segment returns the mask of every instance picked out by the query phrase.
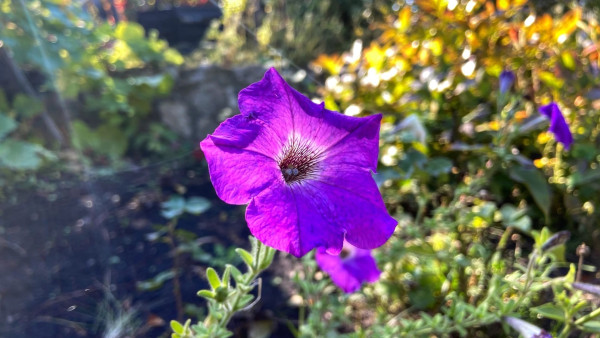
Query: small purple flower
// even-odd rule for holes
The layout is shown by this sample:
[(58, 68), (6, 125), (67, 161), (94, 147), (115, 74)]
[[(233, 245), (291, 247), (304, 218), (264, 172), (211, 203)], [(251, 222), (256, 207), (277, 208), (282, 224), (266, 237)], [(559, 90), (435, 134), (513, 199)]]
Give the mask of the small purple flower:
[(501, 72), (499, 79), (499, 88), (500, 94), (504, 94), (509, 91), (513, 84), (515, 80), (515, 74), (511, 71), (510, 71), (505, 70)]
[(552, 338), (552, 335), (540, 328), (536, 326), (518, 318), (514, 317), (503, 317), (504, 321), (514, 329), (520, 333), (524, 338)]
[(342, 249), (344, 239), (356, 247), (369, 249), (381, 246), (392, 235), (397, 223), (388, 213), (372, 175), (377, 165), (381, 114), (362, 118), (347, 116), (324, 108), (324, 104), (316, 104), (289, 86), (272, 67), (266, 73), (263, 79), (242, 90), (239, 95), (240, 114), (226, 120), (200, 143), (208, 163), (211, 180), (219, 197), (229, 204), (247, 204), (246, 219), (252, 234), (264, 244), (299, 257), (317, 247), (324, 247), (329, 253), (338, 254)]
[(539, 112), (544, 116), (550, 119), (550, 126), (549, 131), (554, 134), (558, 142), (560, 142), (566, 147), (564, 148), (568, 150), (573, 142), (573, 137), (569, 129), (569, 127), (563, 115), (558, 106), (554, 101), (549, 104), (544, 106), (539, 107)]
[(322, 248), (317, 249), (315, 258), (317, 263), (321, 269), (329, 274), (333, 282), (345, 292), (350, 293), (357, 291), (363, 282), (374, 282), (378, 280), (381, 273), (377, 266), (375, 261), (371, 254), (371, 250), (358, 249), (345, 241), (342, 252), (338, 255), (332, 255), (328, 253)]

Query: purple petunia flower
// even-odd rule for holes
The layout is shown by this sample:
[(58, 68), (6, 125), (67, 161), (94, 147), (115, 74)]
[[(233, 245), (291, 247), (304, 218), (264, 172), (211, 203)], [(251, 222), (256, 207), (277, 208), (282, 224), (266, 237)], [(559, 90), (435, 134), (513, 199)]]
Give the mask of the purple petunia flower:
[(371, 254), (371, 250), (358, 249), (345, 241), (342, 252), (338, 255), (333, 255), (329, 254), (322, 248), (317, 249), (315, 258), (317, 263), (321, 269), (329, 274), (332, 281), (346, 293), (351, 293), (357, 291), (363, 282), (374, 282), (378, 280), (381, 273), (377, 266), (375, 261)]
[(555, 135), (557, 141), (562, 143), (566, 147), (564, 148), (568, 150), (573, 142), (573, 137), (569, 129), (569, 127), (563, 115), (558, 106), (554, 101), (549, 104), (544, 106), (539, 107), (539, 112), (544, 116), (550, 119), (550, 126), (549, 131)]
[(499, 90), (501, 94), (503, 94), (507, 92), (512, 86), (515, 80), (515, 74), (511, 71), (503, 70), (505, 71), (502, 71), (499, 77)]
[(317, 247), (324, 247), (329, 253), (338, 254), (342, 249), (344, 239), (358, 248), (369, 249), (383, 245), (392, 234), (397, 223), (388, 213), (372, 175), (377, 166), (379, 133), (381, 114), (362, 118), (351, 117), (325, 109), (323, 104), (316, 104), (289, 86), (272, 67), (266, 73), (263, 79), (242, 90), (239, 95), (240, 114), (226, 120), (200, 144), (208, 163), (211, 180), (219, 197), (229, 204), (247, 204), (246, 219), (252, 234), (264, 244), (299, 257)]
[(536, 326), (518, 318), (514, 317), (503, 317), (504, 321), (514, 329), (520, 333), (524, 338), (552, 338), (552, 335), (546, 331)]

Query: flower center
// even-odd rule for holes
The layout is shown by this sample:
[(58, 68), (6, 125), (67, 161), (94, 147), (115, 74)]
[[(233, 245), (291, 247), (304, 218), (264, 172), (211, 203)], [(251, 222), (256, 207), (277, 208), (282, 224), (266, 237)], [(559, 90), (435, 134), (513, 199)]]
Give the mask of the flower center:
[(310, 142), (306, 142), (296, 137), (292, 137), (281, 153), (282, 154), (278, 160), (278, 164), (286, 183), (291, 183), (299, 181), (303, 179), (309, 178), (317, 172), (317, 166), (320, 154)]
[(341, 259), (344, 259), (350, 257), (353, 252), (349, 248), (345, 247), (344, 247), (340, 253), (339, 255)]

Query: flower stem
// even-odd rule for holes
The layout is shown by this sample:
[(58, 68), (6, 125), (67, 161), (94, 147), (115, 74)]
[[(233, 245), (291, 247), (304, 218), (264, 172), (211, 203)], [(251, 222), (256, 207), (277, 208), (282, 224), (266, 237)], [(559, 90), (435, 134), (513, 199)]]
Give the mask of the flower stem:
[(597, 309), (582, 317), (575, 321), (576, 326), (577, 325), (581, 325), (591, 320), (600, 315), (600, 308)]
[[(234, 290), (229, 297), (231, 300), (224, 302), (220, 310), (223, 315), (218, 325), (225, 329), (226, 329), (227, 325), (235, 313), (243, 309), (244, 304), (240, 305), (239, 303), (242, 298), (253, 290), (256, 284), (254, 282), (262, 271), (266, 270), (271, 264), (273, 260), (275, 252), (275, 249), (268, 247), (261, 242), (254, 238), (251, 238), (252, 247), (252, 265), (248, 265), (248, 270), (237, 284)], [(250, 308), (253, 304), (249, 304)]]

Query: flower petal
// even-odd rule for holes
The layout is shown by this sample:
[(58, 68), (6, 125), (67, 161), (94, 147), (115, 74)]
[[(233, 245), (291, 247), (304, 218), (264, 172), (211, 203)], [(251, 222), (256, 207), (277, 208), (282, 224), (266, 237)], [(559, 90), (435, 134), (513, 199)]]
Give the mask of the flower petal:
[(365, 250), (357, 248), (356, 251), (355, 256), (345, 262), (348, 270), (352, 272), (352, 274), (356, 276), (360, 276), (360, 280), (371, 283), (378, 280), (381, 274), (381, 272), (378, 268), (375, 260), (372, 255), (370, 250)]
[(324, 248), (320, 248), (316, 251), (315, 258), (317, 263), (322, 270), (329, 274), (331, 280), (345, 292), (350, 293), (357, 291), (360, 287), (362, 282), (357, 277), (344, 267), (341, 257), (328, 254)]
[(573, 137), (571, 133), (568, 125), (563, 115), (558, 106), (554, 101), (549, 104), (544, 106), (539, 107), (539, 112), (543, 115), (550, 119), (550, 126), (549, 131), (555, 135), (557, 141), (562, 143), (568, 150), (573, 142)]
[(323, 215), (330, 215), (332, 206), (326, 198), (320, 191), (311, 189), (308, 185), (302, 184), (287, 185), (283, 183), (273, 185), (253, 199), (246, 210), (246, 219), (251, 232), (258, 239), (265, 244), (274, 248), (300, 257), (316, 247), (325, 247), (331, 252), (337, 253), (341, 251), (343, 243), (343, 227)]
[(324, 163), (327, 165), (339, 165), (343, 164), (361, 168), (367, 168), (376, 173), (378, 160), (379, 144), (379, 132), (382, 115), (377, 114), (361, 118), (361, 124), (350, 132), (346, 136), (330, 146), (324, 153)]
[(343, 258), (339, 255), (332, 255), (328, 253), (325, 248), (319, 248), (316, 252), (315, 258), (320, 268), (324, 271), (328, 273), (334, 283), (340, 287), (344, 291), (348, 293), (358, 290), (363, 282), (374, 282), (378, 280), (381, 274), (372, 255), (370, 250), (365, 250), (354, 247), (346, 242), (343, 247), (350, 251), (349, 257)]
[(367, 249), (372, 249), (383, 245), (393, 233), (397, 224), (395, 219), (389, 216), (382, 197), (373, 178), (368, 170), (358, 170), (346, 164), (332, 164), (327, 166), (316, 183), (309, 183), (315, 185), (315, 189), (324, 192), (333, 209), (331, 217), (346, 230), (346, 241), (358, 248)]
[(251, 149), (241, 149), (232, 145), (246, 142), (242, 137), (227, 139), (217, 136), (209, 136), (200, 144), (208, 163), (210, 177), (219, 198), (230, 204), (248, 204), (250, 200), (275, 182), (283, 181), (280, 170), (275, 160)]
[[(352, 143), (356, 148), (352, 149), (352, 153), (357, 153), (365, 159), (359, 165), (363, 165), (375, 171), (377, 162), (379, 129), (381, 114), (363, 118), (346, 116), (337, 112), (325, 109), (323, 103), (317, 104), (288, 85), (273, 67), (266, 72), (262, 80), (249, 86), (240, 92), (239, 97), (240, 110), (243, 115), (255, 118), (269, 126), (268, 131), (272, 135), (272, 139), (277, 139), (280, 146), (285, 145), (289, 139), (294, 137), (311, 142), (315, 147), (324, 151), (330, 148), (337, 154), (341, 150), (334, 150), (339, 144)], [(351, 146), (347, 146), (343, 150)]]

